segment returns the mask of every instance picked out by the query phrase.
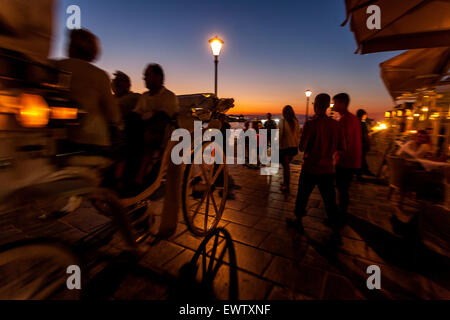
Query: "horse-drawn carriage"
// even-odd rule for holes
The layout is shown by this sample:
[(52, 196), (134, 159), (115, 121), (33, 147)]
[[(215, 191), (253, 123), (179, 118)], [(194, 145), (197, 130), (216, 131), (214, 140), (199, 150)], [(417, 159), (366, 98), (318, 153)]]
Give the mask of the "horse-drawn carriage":
[[(213, 238), (224, 209), (228, 190), (228, 174), (225, 164), (191, 164), (176, 166), (171, 162), (170, 153), (176, 142), (168, 141), (160, 158), (156, 176), (136, 194), (123, 198), (103, 183), (103, 172), (117, 163), (117, 159), (111, 159), (103, 154), (90, 154), (81, 150), (74, 154), (61, 154), (58, 150), (58, 141), (65, 140), (65, 131), (68, 126), (76, 126), (85, 113), (67, 97), (70, 75), (45, 63), (30, 60), (26, 56), (10, 50), (1, 50), (0, 57), (3, 67), (0, 73), (0, 162), (1, 198), (0, 219), (6, 213), (16, 211), (18, 220), (42, 220), (51, 219), (76, 210), (81, 201), (90, 201), (99, 212), (112, 218), (115, 228), (120, 230), (131, 248), (151, 249), (151, 242), (162, 236), (168, 236), (178, 223), (178, 207), (182, 207), (185, 222), (191, 232), (200, 236), (208, 236), (206, 241)], [(78, 265), (79, 260), (72, 250), (58, 242), (45, 240), (34, 240), (30, 242), (8, 243), (0, 248), (0, 298), (45, 298), (50, 296), (65, 283), (67, 265)], [(180, 96), (182, 111), (178, 124), (188, 128), (194, 119), (205, 120), (216, 127), (218, 115), (233, 106), (233, 99), (220, 99), (208, 94)], [(163, 214), (157, 227), (151, 226), (156, 220), (152, 214), (152, 202), (148, 199), (164, 184), (171, 198), (168, 209)], [(212, 142), (206, 142), (197, 150), (191, 149), (191, 157), (211, 146)], [(181, 201), (182, 206), (172, 206), (174, 201)], [(213, 145), (214, 153), (224, 151)], [(217, 184), (217, 177), (222, 176), (221, 182)], [(11, 270), (22, 270), (18, 274)], [(207, 278), (212, 283), (210, 273)]]

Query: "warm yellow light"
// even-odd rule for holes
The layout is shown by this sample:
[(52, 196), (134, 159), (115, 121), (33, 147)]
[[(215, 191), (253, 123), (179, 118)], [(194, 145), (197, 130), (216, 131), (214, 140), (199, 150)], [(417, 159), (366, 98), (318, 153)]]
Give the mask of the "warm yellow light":
[(29, 94), (22, 94), (19, 99), (20, 101), (20, 108), (18, 116), (18, 119), (22, 126), (27, 127), (42, 127), (48, 124), (50, 110), (45, 100), (41, 96)]
[(396, 116), (396, 112), (394, 110), (392, 113), (393, 118), (394, 117)]
[(409, 133), (414, 134), (418, 133), (417, 132), (417, 130), (410, 130)]
[(411, 120), (415, 119), (414, 118), (410, 116), (406, 119)]
[(390, 112), (385, 112), (385, 116), (386, 118), (390, 118), (391, 114)]
[(411, 116), (412, 113), (410, 109), (407, 109), (406, 112), (406, 116)]
[(377, 126), (373, 127), (373, 130), (377, 131), (384, 130), (388, 128), (386, 124), (384, 123), (378, 123)]
[(308, 89), (308, 90), (305, 91), (306, 98), (307, 96), (308, 98), (312, 95), (312, 91)]
[(427, 107), (423, 107), (422, 110), (424, 112), (428, 112), (429, 110), (429, 108)]
[(416, 114), (415, 112), (414, 117), (419, 117), (421, 115), (417, 113)]
[(73, 120), (77, 119), (78, 114), (78, 110), (76, 108), (56, 107), (51, 107), (51, 117), (52, 119), (61, 120)]
[(209, 41), (213, 55), (215, 56), (219, 56), (221, 52), (224, 42), (219, 38), (217, 36), (213, 38), (209, 40)]
[(398, 112), (397, 110), (397, 116), (401, 117), (403, 114), (403, 112), (399, 110)]

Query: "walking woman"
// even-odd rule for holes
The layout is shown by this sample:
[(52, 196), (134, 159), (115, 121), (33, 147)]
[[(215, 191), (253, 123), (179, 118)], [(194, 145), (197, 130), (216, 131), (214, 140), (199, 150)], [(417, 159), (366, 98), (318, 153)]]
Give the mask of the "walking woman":
[(281, 186), (281, 190), (285, 193), (289, 193), (290, 179), (290, 163), (294, 157), (298, 154), (298, 149), (300, 138), (300, 127), (298, 119), (297, 120), (293, 107), (288, 105), (284, 107), (282, 112), (283, 118), (280, 124), (280, 145), (279, 143), (280, 151), (280, 161), (283, 167), (283, 183)]

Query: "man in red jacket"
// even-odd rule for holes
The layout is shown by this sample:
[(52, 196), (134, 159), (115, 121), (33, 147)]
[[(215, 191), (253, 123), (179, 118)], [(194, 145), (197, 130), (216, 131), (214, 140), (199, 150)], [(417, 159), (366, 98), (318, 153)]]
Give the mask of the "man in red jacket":
[(346, 147), (344, 151), (340, 151), (337, 153), (336, 172), (336, 185), (338, 192), (340, 213), (342, 220), (342, 226), (345, 225), (347, 214), (347, 210), (349, 203), (349, 189), (354, 175), (357, 170), (361, 168), (362, 151), (361, 130), (360, 122), (357, 117), (348, 111), (348, 107), (350, 102), (350, 98), (348, 94), (344, 93), (340, 93), (333, 97), (334, 104), (334, 108), (340, 115), (339, 123), (345, 140)]

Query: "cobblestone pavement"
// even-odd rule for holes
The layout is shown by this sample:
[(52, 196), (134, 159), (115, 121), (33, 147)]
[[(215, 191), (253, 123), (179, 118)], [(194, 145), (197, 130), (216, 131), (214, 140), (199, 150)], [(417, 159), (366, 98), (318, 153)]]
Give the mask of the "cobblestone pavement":
[[(286, 226), (285, 219), (293, 216), (298, 179), (301, 166), (295, 163), (292, 167), (291, 194), (287, 197), (280, 192), (281, 172), (274, 176), (261, 176), (258, 170), (236, 165), (229, 167), (235, 186), (232, 190), (232, 199), (228, 200), (220, 225), (231, 234), (237, 257), (239, 299), (371, 299), (450, 298), (450, 280), (448, 260), (422, 247), (419, 259), (414, 245), (394, 233), (390, 220), (395, 207), (387, 199), (388, 186), (370, 182), (354, 182), (352, 186), (349, 224), (342, 231), (342, 244), (337, 247), (331, 245), (328, 239), (332, 231), (322, 223), (326, 215), (318, 189), (314, 190), (308, 205), (307, 215), (304, 219), (305, 235), (297, 234)], [(181, 213), (176, 233), (172, 237), (158, 242), (136, 261), (121, 255), (122, 243), (117, 234), (111, 242), (100, 249), (117, 258), (114, 263), (98, 263), (89, 273), (94, 297), (114, 299), (164, 299), (168, 297), (182, 266), (192, 258), (202, 239), (188, 232)], [(85, 236), (109, 220), (98, 214), (88, 205), (84, 205), (78, 211), (54, 222), (43, 224), (29, 221), (3, 220), (0, 224), (0, 243), (33, 236), (51, 236), (73, 241)], [(369, 276), (366, 272), (368, 265), (378, 265), (381, 269), (381, 290), (369, 290), (365, 282)], [(218, 274), (215, 281), (215, 294), (220, 298), (225, 298), (229, 282), (225, 265)], [(156, 212), (161, 209), (161, 201), (155, 201), (152, 208)]]

